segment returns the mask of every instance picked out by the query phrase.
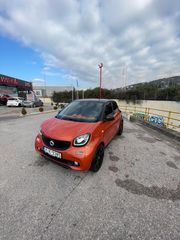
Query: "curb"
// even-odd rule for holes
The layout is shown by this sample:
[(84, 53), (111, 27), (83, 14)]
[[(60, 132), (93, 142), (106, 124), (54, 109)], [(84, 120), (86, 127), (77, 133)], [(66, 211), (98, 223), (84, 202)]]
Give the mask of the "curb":
[(29, 114), (23, 115), (21, 114), (17, 116), (22, 117), (23, 117), (35, 115), (44, 114), (53, 112), (57, 112), (57, 110), (47, 110), (49, 111), (38, 112), (34, 112)]

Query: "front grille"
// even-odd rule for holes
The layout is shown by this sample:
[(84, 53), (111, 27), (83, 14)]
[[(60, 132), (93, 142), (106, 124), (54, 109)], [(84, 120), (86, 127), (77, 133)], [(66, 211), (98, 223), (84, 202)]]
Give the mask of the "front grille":
[[(44, 135), (42, 135), (42, 139), (45, 145), (55, 149), (61, 150), (65, 150), (69, 148), (71, 144), (71, 142), (67, 141), (57, 140), (49, 138)], [(52, 141), (54, 142), (54, 145), (53, 146), (49, 143)]]

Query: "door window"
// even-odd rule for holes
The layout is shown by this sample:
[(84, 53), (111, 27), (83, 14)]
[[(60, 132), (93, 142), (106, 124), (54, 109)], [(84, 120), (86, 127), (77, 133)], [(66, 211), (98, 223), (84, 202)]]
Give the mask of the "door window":
[(113, 107), (113, 111), (116, 112), (120, 111), (119, 110), (116, 102), (114, 100), (112, 103)]
[(113, 101), (112, 103), (113, 105), (113, 110), (116, 110), (118, 108), (117, 103)]
[(109, 114), (113, 113), (112, 105), (111, 102), (107, 104), (105, 108), (105, 116), (109, 115)]

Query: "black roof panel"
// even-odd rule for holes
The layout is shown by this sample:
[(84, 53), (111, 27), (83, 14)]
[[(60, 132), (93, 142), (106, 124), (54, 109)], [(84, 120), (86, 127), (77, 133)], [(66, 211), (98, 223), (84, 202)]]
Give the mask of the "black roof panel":
[(74, 101), (94, 101), (106, 103), (107, 102), (112, 101), (114, 100), (108, 99), (102, 99), (92, 98), (89, 98), (85, 99), (79, 99)]

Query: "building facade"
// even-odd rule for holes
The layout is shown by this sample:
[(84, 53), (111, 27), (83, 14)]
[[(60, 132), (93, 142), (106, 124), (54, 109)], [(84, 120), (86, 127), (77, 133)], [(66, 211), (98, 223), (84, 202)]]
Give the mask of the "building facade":
[(4, 75), (0, 74), (0, 95), (18, 96), (20, 92), (29, 92), (33, 90), (31, 82), (25, 81), (19, 79)]
[(72, 87), (70, 86), (33, 86), (33, 89), (36, 95), (36, 96), (41, 97), (47, 97), (51, 98), (54, 92), (61, 92), (68, 91), (72, 91)]

